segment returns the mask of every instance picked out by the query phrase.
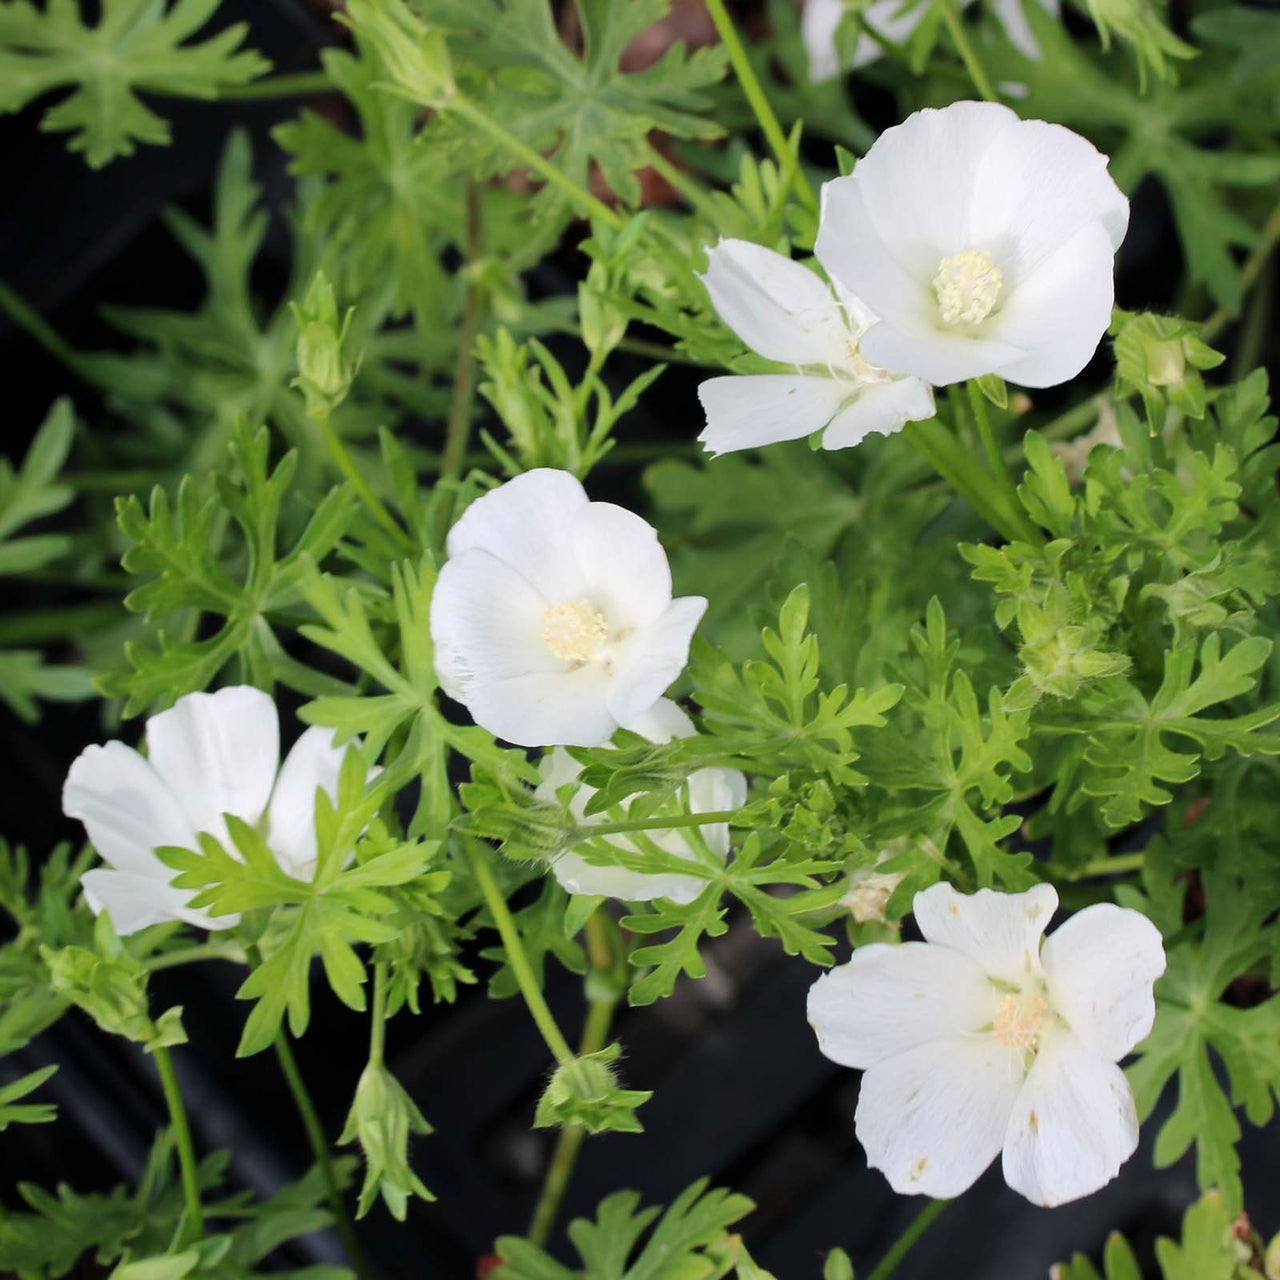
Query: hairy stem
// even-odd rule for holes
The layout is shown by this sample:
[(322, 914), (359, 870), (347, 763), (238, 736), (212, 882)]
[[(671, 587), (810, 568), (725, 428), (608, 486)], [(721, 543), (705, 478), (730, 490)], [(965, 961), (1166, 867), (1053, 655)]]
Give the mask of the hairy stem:
[(983, 99), (990, 102), (1000, 102), (998, 97), (957, 12), (951, 0), (934, 0), (934, 7), (941, 15), (972, 81)]
[(533, 148), (527, 145), (485, 114), (483, 110), (462, 95), (457, 95), (449, 101), (445, 109), (454, 112), (488, 134), (515, 158), (571, 199), (580, 210), (589, 216), (597, 218), (616, 230), (622, 230), (626, 224), (623, 218), (602, 201), (575, 182)]
[(374, 983), (373, 1004), (371, 1015), (369, 1063), (375, 1066), (381, 1066), (384, 1062), (387, 991), (387, 966), (385, 961), (377, 961), (374, 968)]
[[(599, 906), (586, 922), (585, 939), (593, 975), (613, 975), (620, 963), (624, 971), (619, 982), (605, 988), (611, 994), (598, 994), (589, 998), (587, 1016), (579, 1048), (580, 1057), (605, 1048), (615, 1009), (625, 985), (625, 957), (611, 945), (607, 930), (609, 922)], [(585, 1129), (580, 1125), (570, 1125), (561, 1130), (530, 1224), (528, 1239), (540, 1248), (545, 1245), (549, 1239), (585, 1137)], [(587, 990), (594, 990), (590, 977)]]
[[(705, 0), (707, 9), (728, 55), (736, 76), (760, 127), (779, 165), (784, 169), (795, 162), (790, 146), (757, 77), (731, 18), (722, 0)], [(808, 208), (816, 211), (819, 206), (818, 199), (803, 172), (797, 169), (795, 182), (797, 194)]]
[(249, 84), (220, 87), (217, 93), (217, 101), (254, 101), (315, 94), (335, 90), (335, 86), (327, 71), (315, 70), (306, 72), (269, 76)]
[(186, 1111), (168, 1048), (160, 1045), (153, 1052), (178, 1152), (185, 1206), (184, 1216), (179, 1231), (179, 1238), (182, 1243), (203, 1238), (204, 1225), (197, 1163)]
[(895, 1269), (949, 1202), (945, 1200), (931, 1200), (917, 1215), (871, 1273), (867, 1280), (885, 1280)]
[(211, 960), (222, 959), (235, 963), (245, 963), (247, 958), (244, 948), (236, 943), (222, 943), (209, 942), (151, 956), (143, 962), (149, 971), (154, 972), (196, 962)]
[(1088, 862), (1075, 873), (1073, 878), (1082, 878), (1094, 876), (1126, 874), (1133, 871), (1140, 871), (1144, 865), (1145, 853), (1140, 852), (1131, 854), (1099, 857)]
[(583, 826), (583, 834), (590, 837), (628, 832), (684, 828), (731, 822), (739, 810), (726, 810), (633, 819), (627, 819), (606, 823), (590, 823)]
[(469, 840), (464, 842), (477, 881), (501, 939), (510, 964), (526, 1004), (549, 1050), (558, 1063), (563, 1064), (572, 1061), (574, 1055), (552, 1015), (530, 965), (513, 918), (491, 868), (485, 858), (485, 846)]
[(349, 1262), (361, 1280), (370, 1280), (371, 1273), (356, 1236), (353, 1223), (344, 1203), (332, 1161), (331, 1153), (319, 1116), (292, 1051), (287, 1035), (282, 1027), (276, 1037), (273, 1047), (324, 1182), (327, 1200)]
[[(474, 349), (483, 307), (480, 287), (472, 278), (464, 275), (464, 303), (445, 440), (440, 467), (440, 479), (455, 480), (462, 474), (469, 438), (476, 377)], [(481, 240), (481, 211), (479, 190), (475, 182), (469, 182), (466, 194), (466, 226), (464, 252), (467, 264), (473, 263), (479, 255)]]

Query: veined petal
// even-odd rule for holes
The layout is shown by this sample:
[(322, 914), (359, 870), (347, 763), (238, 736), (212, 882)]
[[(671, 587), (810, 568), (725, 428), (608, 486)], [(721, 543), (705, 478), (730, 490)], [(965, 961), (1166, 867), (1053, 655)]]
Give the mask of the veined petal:
[(698, 439), (710, 454), (717, 455), (802, 438), (828, 424), (852, 391), (848, 383), (819, 374), (726, 376), (713, 378), (699, 384), (698, 395), (708, 422)]
[(577, 561), (587, 586), (588, 600), (602, 610), (612, 629), (640, 627), (653, 623), (671, 603), (671, 574), (667, 558), (653, 527), (634, 513), (610, 503), (592, 502), (577, 511), (570, 533)]
[(106, 863), (121, 871), (153, 879), (166, 886), (171, 874), (152, 852), (158, 846), (196, 848), (196, 835), (185, 812), (150, 763), (135, 750), (118, 741), (86, 748), (71, 766), (62, 792), (63, 813), (82, 822), (93, 846)]
[(631, 729), (648, 712), (685, 667), (692, 635), (706, 610), (707, 603), (704, 597), (682, 597), (674, 600), (653, 624), (638, 629), (617, 647), (614, 672), (608, 683), (607, 699), (609, 711), (618, 724)]
[(179, 699), (173, 707), (149, 719), (146, 728), (148, 755), (153, 768), (182, 806), (194, 830), (208, 832), (231, 848), (222, 814), (230, 813), (253, 825), (264, 813), (279, 762), (279, 725), (274, 700), (263, 691), (247, 686), (234, 686), (211, 693), (191, 693)]
[(882, 1171), (896, 1192), (946, 1198), (957, 1196), (970, 1187), (999, 1153), (1021, 1082), (1008, 1071), (1007, 1053), (989, 1037), (952, 1037), (921, 1044), (875, 1065), (863, 1075), (856, 1113), (856, 1133), (866, 1152), (869, 1165)]
[(1031, 387), (1055, 386), (1076, 376), (1093, 357), (1110, 322), (1114, 298), (1113, 250), (1103, 225), (1095, 221), (1082, 226), (1074, 236), (1039, 261), (1028, 277), (1014, 285), (1005, 303), (986, 326), (989, 337), (1023, 349), (1025, 353), (999, 368), (999, 373), (1013, 383)]
[(1090, 1194), (1112, 1180), (1137, 1147), (1139, 1128), (1132, 1091), (1120, 1068), (1089, 1050), (1079, 1038), (1064, 1031), (1044, 1041), (1014, 1105), (1004, 1145), (1003, 1172), (1009, 1186), (1039, 1206), (1054, 1207)]
[(808, 994), (808, 1018), (824, 1055), (842, 1065), (865, 1069), (942, 1037), (961, 1037), (990, 1023), (998, 1006), (998, 994), (979, 965), (947, 948), (912, 942), (897, 945), (873, 944), (857, 947), (849, 962), (828, 971), (813, 984)]
[(522, 474), (475, 500), (451, 529), (446, 544), (451, 559), (471, 549), (482, 549), (513, 567), (552, 605), (581, 599), (586, 586), (573, 552), (571, 529), (578, 510), (589, 502), (581, 483), (567, 471), (540, 467)]
[(335, 733), (332, 729), (317, 726), (306, 730), (291, 749), (282, 766), (268, 807), (268, 845), (285, 873), (308, 881), (314, 876), (317, 848), (314, 814), (317, 789), (323, 790), (331, 800), (336, 799), (339, 775), (347, 748), (334, 746)]
[[(108, 911), (116, 934), (123, 937), (159, 923), (178, 920), (209, 930), (232, 928), (240, 919), (238, 914), (211, 916), (207, 912), (188, 909), (186, 904), (193, 894), (172, 888), (162, 878), (105, 868), (95, 868), (83, 874), (80, 881), (87, 903), (95, 915)], [(160, 868), (165, 875), (172, 874), (166, 869)]]
[(1010, 894), (984, 889), (970, 895), (960, 894), (947, 883), (938, 883), (916, 895), (913, 909), (919, 928), (929, 942), (968, 956), (987, 976), (1018, 985), (1041, 975), (1040, 941), (1059, 901), (1052, 885), (1040, 884), (1022, 893)]
[(721, 319), (755, 352), (770, 359), (794, 365), (840, 363), (848, 359), (848, 334), (843, 314), (828, 285), (804, 266), (767, 248), (744, 240), (724, 239), (708, 252), (709, 268), (701, 278)]
[(535, 672), (475, 685), (468, 690), (466, 704), (475, 722), (499, 737), (517, 746), (534, 747), (559, 745), (600, 746), (607, 742), (620, 723), (609, 711), (606, 699), (612, 682), (598, 663), (591, 663), (579, 669)]
[(465, 703), (474, 685), (541, 672), (551, 673), (563, 669), (565, 663), (551, 652), (542, 639), (542, 621), (549, 604), (513, 566), (486, 549), (474, 548), (451, 557), (441, 569), (431, 598), (430, 621), (436, 671), (445, 692)]
[(1161, 935), (1155, 925), (1139, 912), (1101, 902), (1078, 912), (1047, 937), (1041, 954), (1049, 1003), (1066, 1022), (1077, 1039), (1092, 1052), (1113, 1062), (1122, 1058), (1149, 1034), (1156, 1014), (1152, 986), (1164, 971), (1166, 962)]
[(906, 422), (924, 420), (935, 416), (934, 397), (929, 386), (916, 377), (906, 377), (864, 386), (850, 404), (839, 412), (825, 431), (822, 440), (822, 448), (830, 450), (854, 446), (862, 442), (868, 434), (877, 433), (887, 435), (901, 430)]

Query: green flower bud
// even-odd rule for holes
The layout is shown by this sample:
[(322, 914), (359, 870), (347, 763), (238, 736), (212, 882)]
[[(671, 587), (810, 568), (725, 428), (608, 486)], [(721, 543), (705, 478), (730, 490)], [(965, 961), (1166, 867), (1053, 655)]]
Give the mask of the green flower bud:
[(1162, 10), (1151, 0), (1088, 0), (1089, 9), (1104, 47), (1108, 47), (1112, 33), (1132, 46), (1138, 65), (1140, 80), (1144, 87), (1148, 66), (1159, 78), (1170, 80), (1175, 78), (1172, 70), (1165, 61), (1166, 57), (1185, 59), (1196, 56), (1197, 50), (1177, 37), (1164, 23)]
[(334, 289), (323, 272), (318, 272), (302, 304), (290, 303), (299, 329), (296, 351), (299, 375), (291, 385), (301, 389), (306, 399), (308, 416), (314, 417), (327, 416), (346, 398), (359, 366), (359, 360), (351, 361), (344, 356), (342, 348), (352, 319), (353, 309), (348, 309), (340, 324)]
[(375, 47), (392, 79), (390, 89), (421, 105), (436, 108), (444, 106), (454, 97), (456, 90), (448, 47), (442, 33), (418, 19), (401, 0), (348, 0), (346, 22), (363, 38)]
[(557, 1068), (537, 1106), (534, 1127), (579, 1124), (593, 1134), (608, 1130), (620, 1132), (640, 1132), (644, 1128), (633, 1112), (653, 1095), (650, 1091), (625, 1090), (618, 1087), (615, 1071), (611, 1064), (621, 1056), (621, 1047), (616, 1043), (603, 1050), (573, 1059)]
[(432, 1128), (400, 1083), (381, 1063), (370, 1062), (360, 1077), (352, 1107), (339, 1140), (343, 1144), (358, 1141), (366, 1161), (366, 1174), (359, 1198), (358, 1216), (364, 1217), (380, 1193), (391, 1214), (400, 1222), (405, 1219), (408, 1199), (414, 1195), (431, 1202), (436, 1198), (412, 1171), (407, 1157), (410, 1136), (432, 1133)]

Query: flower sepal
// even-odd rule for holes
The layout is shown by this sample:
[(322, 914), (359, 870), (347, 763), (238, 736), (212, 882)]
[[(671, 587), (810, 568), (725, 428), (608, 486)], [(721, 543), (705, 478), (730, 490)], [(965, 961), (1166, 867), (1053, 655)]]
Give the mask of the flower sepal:
[(636, 1109), (652, 1097), (652, 1091), (630, 1090), (619, 1088), (614, 1064), (621, 1055), (621, 1046), (615, 1043), (602, 1050), (580, 1056), (562, 1064), (556, 1069), (536, 1108), (534, 1126), (541, 1128), (579, 1124), (592, 1134), (608, 1131), (621, 1132), (642, 1132), (643, 1126), (635, 1114)]

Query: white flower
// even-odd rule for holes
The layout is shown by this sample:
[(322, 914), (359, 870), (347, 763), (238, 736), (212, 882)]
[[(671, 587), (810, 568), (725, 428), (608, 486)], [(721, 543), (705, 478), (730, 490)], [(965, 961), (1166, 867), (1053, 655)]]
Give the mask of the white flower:
[(876, 318), (854, 297), (839, 289), (834, 292), (814, 273), (783, 255), (746, 241), (727, 238), (709, 251), (709, 266), (702, 278), (718, 314), (753, 351), (769, 359), (796, 366), (797, 373), (716, 377), (699, 385), (698, 393), (708, 421), (699, 438), (714, 455), (799, 438), (826, 427), (822, 447), (832, 450), (855, 445), (872, 432), (887, 434), (899, 430), (905, 422), (934, 416), (932, 391), (917, 378), (893, 376), (864, 359), (859, 342)]
[(477, 723), (501, 738), (521, 746), (601, 745), (621, 726), (632, 728), (684, 668), (692, 634), (707, 606), (703, 597), (672, 598), (670, 568), (653, 528), (635, 514), (609, 503), (589, 501), (581, 484), (569, 472), (541, 468), (522, 474), (473, 502), (448, 534), (448, 561), (441, 569), (431, 602), (430, 619), (437, 673), (444, 691), (466, 706)]
[[(847, 9), (846, 0), (805, 0), (802, 16), (802, 35), (808, 54), (811, 80), (818, 82), (834, 78), (842, 71), (835, 39), (837, 27)], [(877, 32), (895, 43), (904, 43), (931, 9), (926, 0), (873, 0), (864, 10), (866, 20)], [(1039, 61), (1041, 52), (1022, 9), (1022, 0), (994, 0), (992, 6), (1012, 43), (1029, 59)], [(860, 35), (848, 68), (855, 69), (877, 60), (884, 53), (881, 45), (864, 31)], [(1039, 0), (1054, 16), (1060, 12), (1060, 0)], [(962, 0), (962, 7), (966, 7), (971, 0)]]
[(897, 1193), (948, 1198), (964, 1192), (1003, 1149), (1003, 1175), (1010, 1186), (1038, 1205), (1053, 1206), (1090, 1194), (1109, 1182), (1137, 1146), (1138, 1124), (1132, 1092), (1117, 1062), (1149, 1034), (1154, 1016), (1153, 983), (1166, 967), (1160, 933), (1142, 914), (1109, 904), (1096, 904), (1073, 915), (1041, 945), (1041, 936), (1058, 902), (1048, 884), (1014, 895), (982, 890), (968, 897), (941, 883), (915, 896), (914, 912), (926, 942), (863, 946), (842, 966), (819, 979), (810, 990), (807, 1010), (824, 1055), (844, 1065), (864, 1069), (855, 1126), (871, 1166), (882, 1170)]
[(174, 874), (153, 853), (161, 845), (197, 849), (197, 832), (212, 834), (230, 854), (236, 854), (223, 815), (229, 813), (260, 829), (282, 869), (296, 878), (309, 879), (314, 873), (316, 854), (314, 805), (317, 787), (334, 797), (345, 750), (334, 747), (332, 730), (312, 727), (302, 734), (280, 768), (278, 720), (274, 702), (264, 691), (239, 685), (211, 693), (190, 693), (146, 723), (147, 757), (119, 741), (86, 748), (72, 764), (63, 789), (63, 812), (83, 823), (89, 838), (107, 867), (90, 870), (80, 878), (85, 897), (95, 914), (107, 909), (117, 933), (125, 935), (166, 920), (181, 920), (211, 930), (235, 926), (237, 915), (213, 916), (186, 906), (193, 894), (170, 886)]
[(1022, 120), (1004, 105), (960, 101), (942, 109), (923, 109), (882, 134), (850, 175), (825, 184), (816, 252), (830, 276), (862, 299), (880, 320), (861, 340), (863, 355), (886, 368), (943, 385), (991, 373), (1030, 387), (1052, 386), (1076, 376), (1093, 355), (1108, 325), (1113, 305), (1113, 257), (1127, 230), (1128, 203), (1107, 172), (1107, 158), (1084, 139), (1060, 125)]
[[(693, 902), (706, 888), (708, 882), (702, 878), (665, 873), (644, 873), (617, 866), (594, 865), (568, 848), (556, 854), (550, 866), (556, 878), (569, 893), (608, 896), (627, 901), (645, 901), (663, 897), (679, 903)], [(710, 766), (692, 773), (686, 783), (687, 812), (697, 814), (739, 809), (746, 802), (746, 779), (738, 770)], [(631, 727), (655, 743), (692, 735), (695, 729), (688, 717), (673, 701), (663, 698)], [(578, 780), (582, 767), (559, 746), (542, 760), (542, 779), (534, 795), (546, 802), (556, 802), (559, 789)], [(646, 834), (660, 849), (691, 861), (698, 857), (686, 830), (658, 829)], [(705, 845), (722, 860), (727, 856), (730, 844), (728, 823), (714, 823), (698, 827)], [(607, 821), (607, 814), (584, 817), (584, 808), (596, 789), (581, 784), (570, 798), (569, 811), (583, 824)], [(609, 836), (609, 843), (637, 853), (640, 848), (626, 836)]]

